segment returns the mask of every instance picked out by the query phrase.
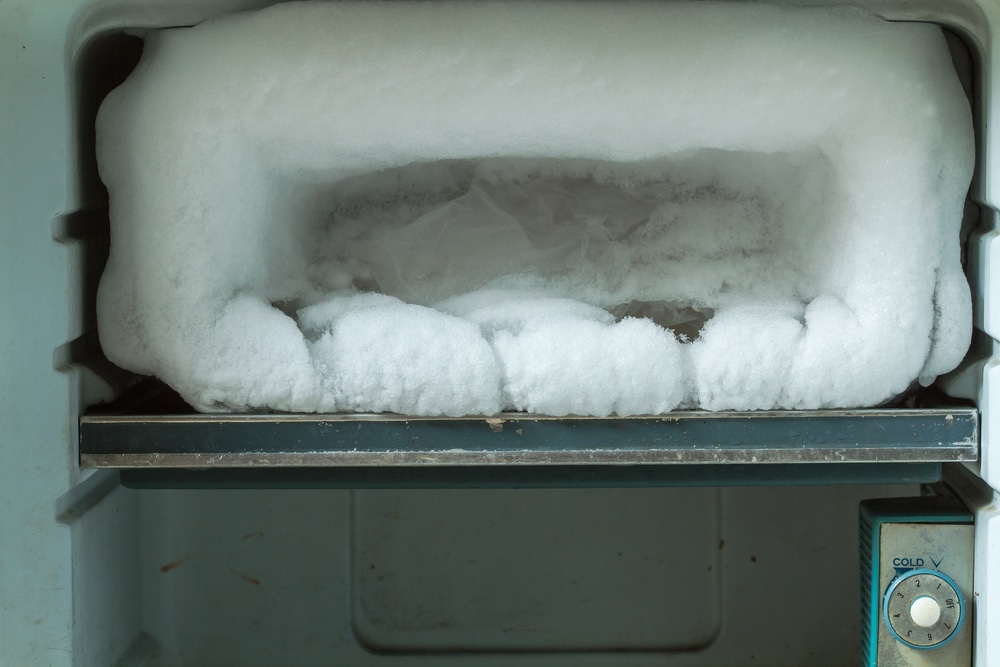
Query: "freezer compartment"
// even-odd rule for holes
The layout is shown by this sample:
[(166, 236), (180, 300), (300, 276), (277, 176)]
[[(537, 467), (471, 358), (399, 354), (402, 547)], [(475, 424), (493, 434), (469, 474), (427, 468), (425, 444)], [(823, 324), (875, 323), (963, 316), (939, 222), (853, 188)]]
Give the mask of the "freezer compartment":
[[(978, 333), (962, 370), (930, 390), (909, 390), (870, 419), (859, 413), (827, 413), (810, 425), (820, 415), (796, 414), (792, 431), (809, 432), (829, 424), (821, 419), (835, 419), (832, 434), (804, 445), (786, 429), (789, 419), (771, 413), (680, 414), (676, 423), (692, 423), (719, 418), (719, 424), (705, 428), (712, 433), (696, 443), (663, 445), (681, 432), (674, 422), (645, 419), (600, 422), (605, 428), (629, 431), (629, 446), (622, 452), (595, 438), (593, 447), (559, 445), (559, 439), (579, 430), (579, 424), (550, 424), (543, 418), (528, 422), (546, 424), (546, 437), (536, 436), (538, 429), (520, 429), (531, 433), (526, 458), (516, 454), (518, 444), (493, 445), (509, 436), (511, 421), (524, 419), (524, 415), (497, 415), (498, 421), (508, 423), (506, 435), (494, 433), (495, 421), (442, 421), (437, 424), (388, 418), (379, 428), (388, 442), (405, 437), (394, 430), (433, 431), (434, 436), (416, 435), (428, 449), (414, 448), (404, 455), (374, 438), (360, 443), (345, 436), (348, 427), (371, 436), (374, 428), (367, 415), (350, 427), (343, 416), (305, 420), (279, 415), (267, 420), (196, 417), (182, 407), (185, 418), (160, 417), (173, 410), (171, 400), (161, 401), (162, 394), (148, 383), (137, 383), (109, 370), (92, 334), (72, 362), (101, 374), (105, 392), (86, 392), (90, 397), (119, 395), (130, 406), (116, 418), (105, 406), (93, 406), (81, 424), (80, 454), (84, 466), (124, 465), (177, 467), (166, 462), (180, 450), (191, 451), (184, 439), (202, 440), (211, 430), (252, 427), (259, 435), (265, 422), (267, 437), (283, 440), (294, 431), (301, 440), (294, 450), (282, 445), (248, 448), (242, 454), (208, 445), (200, 449), (209, 465), (276, 465), (275, 454), (310, 455), (310, 465), (342, 465), (358, 448), (364, 453), (366, 465), (406, 465), (448, 447), (447, 440), (463, 440), (462, 429), (471, 428), (481, 442), (452, 457), (449, 464), (476, 465), (534, 461), (578, 458), (573, 463), (582, 463), (579, 452), (603, 462), (646, 463), (723, 461), (769, 463), (810, 460), (817, 462), (853, 461), (932, 462), (974, 459), (978, 432), (974, 407), (946, 393), (976, 401), (979, 384), (974, 375), (991, 351), (988, 337)], [(136, 39), (107, 28), (91, 36), (79, 59), (81, 136), (87, 138), (99, 98), (114, 84), (92, 85), (108, 61), (135, 62), (142, 48)], [(975, 11), (962, 11), (947, 17), (934, 17), (953, 31), (947, 33), (953, 61), (969, 96), (978, 127), (980, 64), (984, 53)], [(978, 269), (981, 250), (977, 243), (990, 210), (979, 202), (975, 180), (961, 231), (962, 242), (976, 229), (965, 251), (978, 319), (983, 287)], [(88, 220), (101, 227), (103, 193), (88, 152), (92, 149), (85, 139), (80, 146), (84, 187), (97, 201)], [(917, 435), (891, 441), (875, 434), (886, 418), (897, 424), (920, 424)], [(153, 448), (115, 434), (142, 424), (163, 429)], [(875, 8), (891, 19), (928, 19), (924, 14), (891, 11)], [(958, 420), (964, 430), (940, 431), (948, 436), (939, 439), (935, 429), (948, 427), (948, 416)], [(92, 290), (83, 297), (83, 309), (93, 313)], [(171, 21), (161, 16), (141, 27), (159, 27)], [(875, 425), (855, 437), (853, 423)], [(173, 24), (196, 23), (175, 18)], [(99, 254), (100, 242), (89, 242)], [(587, 422), (589, 430), (599, 422)]]

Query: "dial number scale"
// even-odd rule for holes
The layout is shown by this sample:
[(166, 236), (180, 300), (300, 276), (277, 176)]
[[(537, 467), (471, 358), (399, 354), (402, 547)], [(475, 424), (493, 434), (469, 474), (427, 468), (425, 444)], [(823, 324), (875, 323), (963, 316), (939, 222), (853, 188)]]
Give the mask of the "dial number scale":
[(964, 620), (964, 601), (957, 586), (950, 578), (938, 571), (926, 569), (917, 569), (905, 573), (893, 580), (886, 592), (883, 607), (885, 619), (896, 639), (914, 648), (923, 649), (935, 648), (944, 644), (954, 636)]

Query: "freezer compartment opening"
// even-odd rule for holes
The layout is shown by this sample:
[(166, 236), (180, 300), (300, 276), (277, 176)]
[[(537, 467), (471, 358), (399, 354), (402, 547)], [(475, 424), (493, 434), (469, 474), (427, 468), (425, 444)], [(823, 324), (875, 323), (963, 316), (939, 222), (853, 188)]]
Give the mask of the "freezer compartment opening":
[[(168, 347), (193, 359), (182, 379), (156, 368), (164, 359), (123, 365), (158, 374), (181, 391), (182, 402), (156, 381), (129, 387), (140, 376), (122, 375), (113, 392), (123, 399), (95, 412), (242, 411), (302, 411), (440, 416), (499, 415), (514, 410), (546, 416), (591, 415), (611, 418), (680, 409), (757, 410), (865, 405), (891, 410), (936, 407), (970, 395), (948, 382), (922, 387), (916, 380), (933, 378), (932, 351), (908, 347), (880, 334), (922, 323), (933, 338), (957, 299), (931, 286), (938, 276), (918, 270), (931, 309), (913, 319), (897, 315), (853, 327), (852, 322), (887, 305), (877, 293), (886, 280), (851, 281), (866, 271), (893, 273), (879, 253), (919, 237), (909, 217), (887, 235), (823, 221), (877, 200), (852, 199), (868, 173), (845, 168), (850, 145), (821, 138), (774, 147), (711, 144), (646, 159), (607, 159), (607, 149), (541, 150), (546, 141), (529, 128), (521, 144), (490, 156), (471, 143), (447, 157), (416, 149), (382, 164), (334, 163), (289, 126), (309, 117), (280, 118), (256, 142), (218, 147), (238, 168), (215, 186), (244, 182), (229, 195), (231, 225), (203, 235), (192, 227), (177, 234), (184, 244), (164, 250), (165, 262), (142, 249), (129, 260), (112, 259), (111, 270), (135, 279), (119, 280), (106, 302), (127, 311), (131, 287), (148, 283), (155, 302), (177, 282), (215, 302), (209, 312), (171, 303), (148, 335), (112, 347), (118, 363), (142, 347)], [(829, 375), (815, 372), (815, 354), (797, 366), (792, 350), (810, 348), (820, 356), (833, 347), (870, 349), (868, 362), (896, 358), (910, 373), (885, 373), (868, 383), (871, 363), (828, 364)], [(975, 61), (964, 41), (948, 31), (941, 55), (977, 114)], [(111, 33), (92, 42), (93, 59), (81, 58), (81, 72), (123, 52), (122, 62), (137, 62), (141, 49), (135, 38)], [(977, 249), (965, 240), (982, 215), (970, 197), (961, 227), (947, 244), (962, 244), (962, 263), (975, 266)], [(205, 289), (184, 276), (225, 263), (240, 280)], [(641, 262), (653, 258), (674, 278), (667, 289), (651, 290)], [(426, 116), (397, 139), (419, 142), (454, 124), (428, 122)], [(253, 355), (281, 359), (276, 375), (247, 389), (245, 379), (269, 364), (253, 364)], [(196, 320), (214, 322), (213, 327), (168, 341), (163, 332)], [(964, 363), (972, 366), (990, 354), (986, 340), (977, 338)], [(93, 162), (81, 182), (102, 194)], [(846, 244), (857, 253), (845, 264), (830, 251)], [(198, 191), (171, 211), (201, 206)], [(629, 393), (637, 376), (654, 389)], [(256, 217), (279, 218), (282, 225), (258, 226)], [(975, 294), (982, 291), (974, 267), (968, 274)], [(838, 335), (820, 340), (825, 320)], [(475, 211), (472, 225), (457, 225), (467, 211)], [(120, 270), (129, 261), (142, 269), (135, 274)], [(257, 326), (281, 335), (254, 337)], [(88, 363), (95, 367), (106, 360), (99, 352)], [(608, 106), (607, 119), (626, 117)], [(396, 352), (368, 357), (371, 348)], [(568, 346), (566, 331), (582, 333)], [(463, 348), (452, 344), (463, 337), (473, 342)], [(416, 371), (409, 385), (400, 370)], [(92, 291), (83, 307), (94, 313)], [(916, 256), (934, 245), (923, 239)], [(447, 378), (429, 392), (430, 379)], [(221, 386), (199, 381), (222, 377)], [(612, 140), (595, 133), (592, 143)]]
[[(102, 346), (120, 366), (162, 377), (201, 411), (256, 410), (463, 415), (514, 409), (543, 414), (645, 414), (691, 406), (713, 410), (875, 406), (956, 366), (968, 342), (970, 306), (956, 239), (973, 150), (970, 111), (943, 37), (930, 26), (889, 23), (857, 13), (827, 12), (829, 31), (787, 9), (738, 7), (610, 9), (549, 3), (536, 7), (465, 7), (302, 5), (150, 36), (141, 69), (106, 99), (97, 122), (102, 176), (111, 191), (114, 244), (97, 300)], [(534, 22), (571, 20), (583, 36), (611, 21), (626, 39), (588, 51), (573, 40), (522, 32)], [(337, 31), (377, 31), (414, 21), (427, 35), (391, 28), (392, 47), (372, 46), (362, 69)], [(311, 189), (317, 182), (343, 186), (328, 230), (305, 229)], [(784, 36), (777, 47), (761, 36), (716, 45), (719, 20), (735, 26), (747, 20)], [(686, 347), (690, 334), (599, 311), (638, 314), (651, 305), (700, 336)], [(302, 31), (302, 47), (289, 53), (268, 44), (268, 35)], [(402, 204), (389, 211), (377, 196), (388, 182), (411, 191), (388, 193)], [(810, 28), (809, 50), (798, 49), (796, 28)], [(484, 17), (498, 21), (499, 31), (479, 36)], [(681, 41), (664, 47), (663, 30)], [(788, 66), (785, 51), (805, 54)], [(371, 210), (353, 210), (360, 195)], [(513, 74), (496, 78), (499, 63)]]

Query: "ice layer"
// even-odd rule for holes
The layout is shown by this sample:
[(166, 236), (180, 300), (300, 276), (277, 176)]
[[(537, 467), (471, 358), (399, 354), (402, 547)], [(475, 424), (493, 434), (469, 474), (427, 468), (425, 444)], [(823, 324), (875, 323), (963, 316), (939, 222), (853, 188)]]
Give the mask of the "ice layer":
[(112, 247), (98, 295), (99, 331), (107, 357), (124, 368), (161, 377), (199, 410), (351, 411), (438, 415), (490, 414), (511, 409), (557, 415), (662, 413), (682, 406), (709, 409), (807, 409), (874, 405), (956, 367), (972, 335), (970, 294), (960, 263), (959, 230), (974, 160), (971, 114), (940, 27), (890, 22), (853, 10), (781, 8), (754, 4), (586, 2), (357, 2), (287, 4), (148, 35), (137, 70), (102, 104), (97, 125), (99, 170), (110, 192)]

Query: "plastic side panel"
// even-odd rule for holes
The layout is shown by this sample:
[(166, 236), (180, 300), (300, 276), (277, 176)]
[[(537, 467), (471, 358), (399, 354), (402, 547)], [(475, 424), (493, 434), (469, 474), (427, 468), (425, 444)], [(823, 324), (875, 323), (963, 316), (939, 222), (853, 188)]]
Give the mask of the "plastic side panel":
[(976, 519), (974, 593), (975, 619), (974, 667), (989, 667), (1000, 664), (1000, 628), (997, 627), (1000, 622), (1000, 512), (995, 501), (977, 511)]
[(76, 6), (73, 2), (6, 0), (0, 4), (0, 158), (0, 354), (0, 542), (0, 665), (13, 667), (72, 664), (72, 591), (70, 527), (57, 521), (56, 501), (70, 486), (74, 472), (68, 376), (54, 369), (52, 353), (72, 335), (67, 300), (70, 250), (52, 239), (53, 220), (65, 211), (67, 202), (68, 126), (69, 109), (64, 47), (67, 26)]
[[(994, 41), (995, 29), (1000, 23), (1000, 3), (990, 1), (979, 4), (991, 28), (982, 65), (983, 133), (979, 175), (986, 203), (995, 209), (1000, 208), (1000, 137), (997, 132), (1000, 115), (1000, 54)], [(1000, 487), (1000, 418), (996, 413), (1000, 408), (1000, 396), (990, 388), (1000, 387), (1000, 372), (994, 360), (985, 368), (980, 401), (983, 417), (981, 445), (982, 477), (994, 488)], [(1000, 236), (992, 230), (981, 239), (982, 260), (979, 266), (979, 275), (971, 278), (980, 282), (983, 326), (984, 331), (995, 340), (1000, 340)], [(992, 443), (995, 433), (998, 443)]]
[[(995, 390), (1000, 388), (1000, 363), (993, 359), (985, 367), (983, 371), (983, 383), (980, 395), (981, 414), (980, 425), (980, 439), (981, 444), (979, 474), (992, 488), (997, 489), (1000, 485), (1000, 395)], [(1000, 284), (997, 284), (995, 294), (1000, 295)], [(992, 444), (995, 438), (999, 444)]]

